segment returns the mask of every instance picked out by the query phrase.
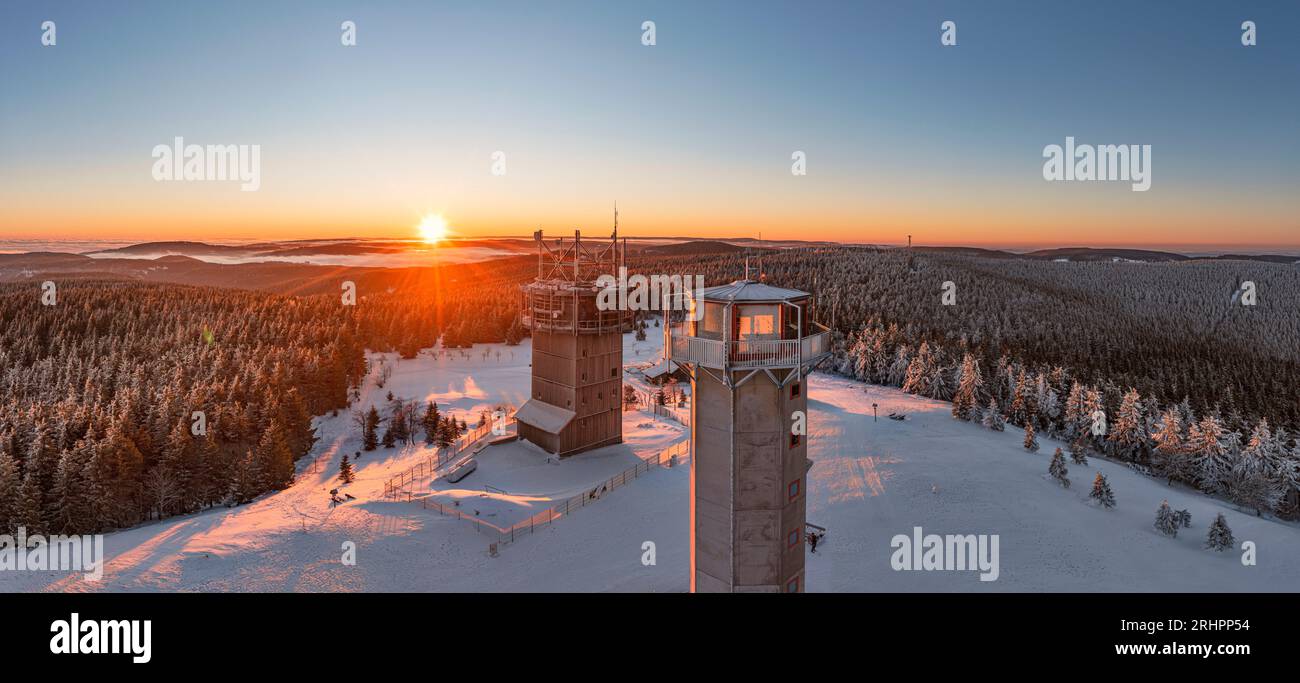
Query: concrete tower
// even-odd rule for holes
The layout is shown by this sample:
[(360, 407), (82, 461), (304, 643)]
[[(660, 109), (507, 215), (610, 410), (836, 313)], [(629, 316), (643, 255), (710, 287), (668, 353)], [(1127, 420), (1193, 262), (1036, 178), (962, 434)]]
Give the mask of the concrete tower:
[(583, 242), (578, 230), (567, 244), (562, 237), (547, 245), (540, 230), (533, 234), (538, 247), (538, 274), (536, 280), (524, 286), (523, 324), (532, 331), (532, 376), (529, 400), (516, 412), (520, 436), (561, 457), (593, 448), (621, 442), (622, 336), (628, 313), (616, 310), (601, 311), (597, 307), (597, 278), (601, 275), (617, 275), (624, 258), (619, 248), (616, 222), (609, 241)]
[(689, 321), (665, 326), (666, 346), (672, 359), (692, 373), (691, 550), (691, 590), (701, 592), (804, 592), (807, 438), (792, 429), (796, 412), (807, 413), (806, 373), (829, 354), (829, 330), (812, 321), (812, 295), (748, 280), (704, 290)]

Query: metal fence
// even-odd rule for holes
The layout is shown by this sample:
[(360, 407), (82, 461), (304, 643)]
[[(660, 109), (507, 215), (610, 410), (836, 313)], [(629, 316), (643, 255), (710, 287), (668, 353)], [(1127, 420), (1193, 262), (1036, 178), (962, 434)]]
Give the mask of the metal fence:
[(501, 527), (473, 514), (466, 514), (460, 507), (444, 505), (430, 499), (426, 496), (416, 499), (411, 491), (394, 491), (394, 497), (399, 499), (404, 496), (408, 502), (418, 502), (423, 509), (433, 510), (444, 516), (450, 516), (473, 523), (477, 531), (487, 536), (494, 552), (498, 545), (504, 545), (547, 526), (579, 509), (595, 503), (614, 490), (625, 486), (656, 467), (673, 466), (690, 452), (690, 441), (683, 441), (643, 460), (636, 465), (594, 486), (585, 493), (568, 498), (508, 527)]
[[(479, 440), (493, 433), (493, 423), (489, 421), (458, 438), (451, 446), (440, 448), (433, 454), (406, 470), (393, 477), (385, 483), (383, 496), (387, 499), (397, 499), (404, 495), (410, 500), (411, 494), (406, 489), (414, 481), (434, 474), (437, 470), (473, 448)], [(508, 430), (515, 420), (510, 417), (506, 422), (505, 428)]]

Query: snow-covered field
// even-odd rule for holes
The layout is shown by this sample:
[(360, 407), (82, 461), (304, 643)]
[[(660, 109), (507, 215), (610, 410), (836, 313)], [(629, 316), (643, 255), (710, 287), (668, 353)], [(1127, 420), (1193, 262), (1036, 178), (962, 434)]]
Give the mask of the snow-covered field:
[[(1300, 527), (1236, 510), (1235, 506), (1095, 458), (1088, 467), (1070, 465), (1068, 490), (1045, 477), (1051, 452), (1064, 444), (1042, 437), (1037, 455), (1022, 450), (1019, 429), (996, 433), (951, 418), (948, 404), (821, 374), (810, 379), (809, 521), (830, 529), (817, 553), (808, 555), (807, 587), (815, 591), (1300, 591)], [(235, 509), (221, 508), (106, 535), (106, 576), (96, 584), (62, 573), (0, 572), (2, 591), (687, 591), (689, 584), (689, 468), (656, 469), (591, 505), (503, 548), (495, 559), (475, 525), (409, 503), (382, 501), (383, 482), (429, 455), (422, 446), (364, 453), (346, 490), (357, 500), (332, 508), (328, 500), (342, 454), (359, 451), (359, 440), (348, 414), (318, 419), (319, 441), (312, 456), (303, 460), (294, 486)], [(424, 483), (430, 495), (482, 502), (485, 483), (506, 491), (508, 497), (483, 510), (507, 523), (688, 437), (688, 429), (635, 411), (624, 415), (625, 445), (551, 466), (519, 444), (485, 458), (480, 471), (458, 484)], [(396, 368), (383, 390), (368, 381), (359, 404), (383, 403), (385, 394), (433, 401), (473, 423), (480, 411), (501, 403), (522, 404), (528, 387), (529, 346), (478, 346), (467, 354), (388, 361)], [(1000, 555), (998, 581), (981, 582), (976, 571), (893, 571), (891, 539), (918, 526), (927, 534), (998, 534)], [(1238, 539), (1256, 543), (1258, 565), (1242, 566), (1240, 551), (1215, 553), (1201, 549), (1208, 524), (1221, 511)], [(1152, 529), (1156, 509), (1163, 500), (1192, 513), (1192, 526), (1171, 540)], [(626, 337), (625, 360), (629, 366), (654, 361), (661, 340), (654, 329), (645, 343)], [(1119, 505), (1101, 510), (1088, 502), (1087, 494), (1098, 469), (1107, 475)], [(656, 544), (656, 564), (642, 565), (644, 541)], [(341, 562), (348, 542), (357, 547), (354, 567)], [(902, 423), (883, 418), (895, 410), (909, 415)], [(871, 403), (879, 404), (880, 421), (873, 421)]]

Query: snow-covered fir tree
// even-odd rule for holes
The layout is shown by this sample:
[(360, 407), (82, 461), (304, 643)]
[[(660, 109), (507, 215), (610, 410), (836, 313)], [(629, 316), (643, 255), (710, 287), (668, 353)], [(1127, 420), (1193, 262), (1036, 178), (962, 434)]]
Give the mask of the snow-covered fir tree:
[(1090, 421), (1089, 414), (1085, 412), (1084, 399), (1084, 388), (1076, 379), (1072, 384), (1066, 400), (1063, 418), (1064, 425), (1063, 432), (1064, 437), (1072, 441), (1087, 433), (1087, 428)]
[(1221, 552), (1235, 547), (1235, 540), (1223, 514), (1219, 513), (1209, 528), (1204, 548)]
[(921, 394), (939, 400), (951, 400), (954, 395), (956, 386), (953, 377), (953, 368), (946, 364), (942, 348), (936, 347), (932, 353), (929, 372), (923, 377)]
[(1027, 372), (1022, 367), (1017, 376), (1008, 411), (1007, 419), (1010, 423), (1022, 426), (1027, 424), (1033, 413), (1033, 409)]
[(1237, 504), (1254, 509), (1258, 516), (1274, 510), (1282, 499), (1283, 485), (1273, 470), (1272, 462), (1276, 456), (1277, 443), (1270, 430), (1266, 418), (1256, 425), (1246, 446), (1237, 460), (1229, 481), (1228, 494)]
[(1202, 489), (1212, 493), (1225, 493), (1234, 462), (1223, 443), (1224, 432), (1219, 419), (1216, 415), (1207, 415), (1190, 427), (1187, 447), (1190, 454), (1195, 458), (1197, 474)]
[(21, 483), (16, 462), (7, 451), (0, 449), (0, 530), (7, 530), (18, 526), (9, 524), (16, 510)]
[(907, 376), (908, 369), (911, 364), (911, 348), (906, 343), (898, 346), (890, 363), (884, 375), (887, 384), (894, 386), (902, 386)]
[(1058, 395), (1050, 382), (1047, 374), (1040, 374), (1037, 378), (1036, 390), (1035, 394), (1036, 416), (1040, 430), (1047, 430), (1050, 435), (1053, 428), (1061, 414)]
[(1154, 462), (1158, 471), (1170, 483), (1178, 481), (1193, 485), (1197, 476), (1197, 464), (1190, 454), (1185, 440), (1186, 436), (1181, 411), (1174, 406), (1164, 411), (1157, 429), (1151, 438), (1154, 445)]
[(1115, 505), (1115, 498), (1106, 478), (1102, 473), (1098, 472), (1096, 477), (1090, 494), (1090, 498), (1096, 501), (1104, 507), (1112, 509)]
[(1053, 454), (1049, 467), (1049, 474), (1065, 488), (1069, 488), (1070, 484), (1068, 477), (1068, 471), (1062, 449), (1058, 447)]
[(379, 446), (378, 431), (378, 427), (381, 421), (380, 416), (375, 406), (371, 405), (363, 419), (363, 430), (362, 434), (363, 450), (368, 451), (373, 451)]
[(957, 392), (953, 400), (953, 416), (967, 421), (972, 419), (971, 413), (979, 407), (983, 382), (978, 361), (968, 352), (964, 355), (959, 372), (959, 379)]
[(997, 405), (996, 399), (990, 399), (990, 403), (984, 413), (982, 420), (983, 426), (991, 430), (1000, 432), (1005, 430), (1005, 421)]
[(1023, 447), (1028, 451), (1032, 453), (1037, 452), (1040, 447), (1036, 439), (1033, 424), (1031, 423), (1026, 425), (1025, 430), (1025, 434), (1023, 442)]
[(930, 346), (928, 342), (922, 342), (918, 349), (917, 353), (911, 360), (905, 373), (904, 380), (901, 388), (906, 392), (914, 394), (922, 394), (926, 387), (926, 382), (930, 374), (934, 372), (934, 361), (932, 357)]
[(1071, 460), (1073, 464), (1082, 465), (1086, 466), (1088, 463), (1086, 452), (1087, 450), (1082, 436), (1080, 436), (1070, 443), (1070, 450)]
[(1175, 514), (1166, 501), (1163, 501), (1157, 511), (1154, 526), (1157, 530), (1166, 535), (1175, 538), (1181, 525), (1180, 520)]
[(1139, 394), (1135, 389), (1131, 389), (1124, 395), (1114, 422), (1111, 426), (1107, 440), (1111, 455), (1117, 458), (1141, 463), (1145, 459), (1149, 443)]

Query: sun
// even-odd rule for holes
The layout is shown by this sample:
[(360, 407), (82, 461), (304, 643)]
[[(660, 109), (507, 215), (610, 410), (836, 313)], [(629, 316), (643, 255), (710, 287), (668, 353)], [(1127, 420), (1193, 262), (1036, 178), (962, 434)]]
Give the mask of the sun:
[(448, 226), (446, 221), (441, 215), (435, 214), (430, 214), (423, 217), (418, 227), (419, 232), (423, 240), (428, 244), (433, 245), (438, 243), (447, 237), (448, 233)]

